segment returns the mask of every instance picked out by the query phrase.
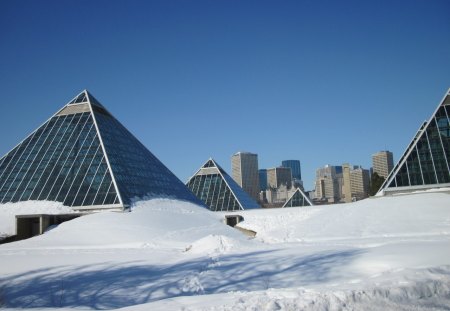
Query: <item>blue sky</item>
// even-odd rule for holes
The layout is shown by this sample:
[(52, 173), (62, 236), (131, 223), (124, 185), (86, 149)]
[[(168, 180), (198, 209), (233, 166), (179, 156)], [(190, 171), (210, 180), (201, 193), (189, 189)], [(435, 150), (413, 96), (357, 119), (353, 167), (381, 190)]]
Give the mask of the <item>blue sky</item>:
[(1, 157), (85, 87), (182, 180), (186, 181), (210, 156), (230, 172), (230, 156), (239, 150), (258, 153), (260, 168), (276, 167), (285, 159), (300, 159), (305, 188), (312, 189), (316, 169), (327, 164), (339, 165), (347, 162), (369, 168), (372, 154), (385, 149), (394, 151), (394, 161), (399, 158), (421, 123), (431, 115), (450, 85), (450, 1), (195, 1), (42, 1), (2, 0), (0, 4), (0, 153)]

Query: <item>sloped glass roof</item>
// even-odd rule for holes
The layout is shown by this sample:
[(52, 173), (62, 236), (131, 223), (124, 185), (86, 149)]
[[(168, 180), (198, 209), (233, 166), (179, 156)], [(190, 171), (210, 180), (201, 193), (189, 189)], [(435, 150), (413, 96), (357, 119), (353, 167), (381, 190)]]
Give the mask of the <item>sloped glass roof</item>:
[(134, 199), (158, 197), (180, 199), (203, 205), (175, 175), (166, 167), (92, 96), (87, 91), (83, 91), (57, 113), (4, 156), (0, 160), (0, 203), (34, 200), (46, 200), (63, 202), (64, 205), (83, 208), (124, 207), (130, 204)]
[(232, 211), (256, 208), (260, 207), (218, 164), (213, 160), (211, 159), (207, 161), (187, 183), (188, 188), (213, 211)]
[(82, 103), (84, 103), (88, 102), (88, 98), (86, 92), (87, 91), (84, 91), (82, 92), (70, 102), (69, 103), (68, 105)]
[(296, 207), (306, 206), (310, 206), (314, 205), (312, 203), (303, 191), (299, 188), (297, 188), (295, 192), (293, 194), (286, 202), (283, 206), (284, 207)]
[(426, 188), (435, 187), (441, 185), (450, 185), (450, 93), (447, 94), (439, 106), (428, 122), (424, 123), (417, 132), (407, 149), (386, 180), (381, 189), (382, 190), (391, 191), (399, 188), (404, 189), (410, 187), (422, 187)]

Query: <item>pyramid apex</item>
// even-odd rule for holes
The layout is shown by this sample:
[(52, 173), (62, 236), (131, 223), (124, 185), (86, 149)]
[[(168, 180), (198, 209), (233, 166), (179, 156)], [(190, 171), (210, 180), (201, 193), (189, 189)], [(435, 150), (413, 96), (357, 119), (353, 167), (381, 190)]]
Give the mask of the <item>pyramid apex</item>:
[(88, 101), (88, 94), (86, 90), (84, 90), (82, 91), (66, 105), (78, 104), (83, 103), (87, 103)]

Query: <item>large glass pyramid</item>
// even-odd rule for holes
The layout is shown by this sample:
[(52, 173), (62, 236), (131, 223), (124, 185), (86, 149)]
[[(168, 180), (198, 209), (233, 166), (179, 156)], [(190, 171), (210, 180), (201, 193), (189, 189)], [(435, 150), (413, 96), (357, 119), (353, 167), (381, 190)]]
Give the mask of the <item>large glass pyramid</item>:
[(234, 211), (261, 207), (212, 159), (209, 159), (196, 173), (195, 175), (191, 177), (187, 183), (188, 188), (205, 204), (213, 211)]
[(379, 193), (441, 187), (450, 187), (450, 181), (450, 89), (446, 94), (429, 121), (423, 123), (399, 161), (391, 172), (382, 186)]
[(295, 207), (308, 206), (312, 206), (313, 204), (312, 203), (305, 193), (299, 188), (298, 187), (295, 191), (282, 207)]
[(125, 208), (135, 199), (145, 197), (167, 197), (201, 203), (177, 177), (172, 173), (86, 90), (77, 96), (8, 153), (0, 159), (0, 203), (34, 200), (58, 201), (78, 209)]

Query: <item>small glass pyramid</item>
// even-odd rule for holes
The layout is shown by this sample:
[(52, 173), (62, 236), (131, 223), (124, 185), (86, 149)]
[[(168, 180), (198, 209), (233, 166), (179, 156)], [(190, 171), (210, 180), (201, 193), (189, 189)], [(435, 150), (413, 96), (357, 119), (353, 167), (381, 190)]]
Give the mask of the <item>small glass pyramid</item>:
[(213, 211), (234, 211), (261, 207), (212, 159), (209, 159), (196, 173), (195, 175), (191, 177), (187, 183), (188, 188), (207, 206)]
[(283, 206), (284, 207), (296, 207), (307, 206), (311, 206), (313, 205), (312, 203), (305, 193), (299, 188), (297, 188), (290, 198), (289, 198)]

